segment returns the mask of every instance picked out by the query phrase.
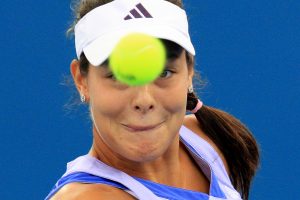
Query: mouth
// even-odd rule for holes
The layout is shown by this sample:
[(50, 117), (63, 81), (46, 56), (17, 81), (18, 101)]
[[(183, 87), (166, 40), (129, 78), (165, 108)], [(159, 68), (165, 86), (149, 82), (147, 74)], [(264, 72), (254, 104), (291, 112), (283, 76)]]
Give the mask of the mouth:
[(131, 132), (141, 132), (150, 131), (156, 129), (162, 125), (164, 123), (162, 122), (154, 125), (143, 126), (135, 125), (128, 125), (122, 124), (125, 128)]

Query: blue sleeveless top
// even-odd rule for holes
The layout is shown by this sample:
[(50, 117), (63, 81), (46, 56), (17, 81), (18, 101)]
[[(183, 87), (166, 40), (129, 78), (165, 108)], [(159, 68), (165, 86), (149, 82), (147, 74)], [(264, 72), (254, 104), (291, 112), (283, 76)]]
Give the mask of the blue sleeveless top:
[(145, 200), (196, 200), (241, 200), (240, 194), (234, 189), (220, 157), (210, 144), (200, 137), (184, 126), (182, 126), (179, 133), (181, 142), (185, 145), (196, 162), (210, 182), (209, 194), (174, 187), (131, 176), (119, 170), (107, 165), (99, 160), (89, 155), (81, 156), (67, 164), (67, 171), (57, 182), (45, 200), (49, 199), (64, 186), (69, 183), (75, 183), (73, 182), (92, 184), (104, 184), (121, 189), (127, 192), (138, 199)]

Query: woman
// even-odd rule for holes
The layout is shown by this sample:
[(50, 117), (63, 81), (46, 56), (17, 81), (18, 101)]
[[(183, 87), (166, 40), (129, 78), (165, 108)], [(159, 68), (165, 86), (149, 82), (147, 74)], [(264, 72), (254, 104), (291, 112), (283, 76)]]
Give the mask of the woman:
[[(76, 19), (69, 32), (75, 32), (76, 51), (78, 59), (71, 62), (71, 73), (82, 101), (89, 105), (91, 118), (93, 123), (93, 144), (88, 154), (80, 157), (69, 163), (66, 172), (57, 183), (46, 199), (177, 199), (248, 199), (250, 183), (258, 166), (259, 159), (258, 148), (254, 138), (246, 127), (236, 119), (223, 111), (203, 105), (193, 91), (192, 82), (194, 71), (194, 49), (189, 36), (187, 18), (180, 0), (117, 0), (113, 1), (105, 0), (86, 0), (79, 2), (75, 11)], [(166, 47), (168, 60), (164, 72), (153, 82), (139, 87), (131, 87), (116, 80), (109, 69), (107, 60), (114, 46), (121, 37), (134, 32), (139, 32), (160, 38)], [(186, 111), (190, 111), (193, 115), (186, 115)]]

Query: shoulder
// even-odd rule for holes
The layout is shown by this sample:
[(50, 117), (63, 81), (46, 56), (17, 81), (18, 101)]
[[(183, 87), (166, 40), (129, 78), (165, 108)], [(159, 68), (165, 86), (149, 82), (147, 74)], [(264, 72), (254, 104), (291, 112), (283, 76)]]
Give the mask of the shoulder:
[(214, 142), (206, 135), (204, 131), (200, 128), (199, 123), (197, 119), (194, 114), (190, 114), (185, 116), (183, 124), (189, 129), (193, 131), (195, 133), (200, 137), (206, 141), (211, 145), (221, 158), (223, 162), (227, 172), (229, 175), (229, 170), (227, 162), (223, 154)]
[(60, 199), (69, 200), (111, 200), (115, 199), (126, 200), (131, 200), (135, 199), (135, 198), (126, 192), (122, 190), (108, 185), (102, 184), (91, 184), (75, 183), (71, 183), (66, 185), (57, 192), (51, 199), (52, 200), (62, 200)]

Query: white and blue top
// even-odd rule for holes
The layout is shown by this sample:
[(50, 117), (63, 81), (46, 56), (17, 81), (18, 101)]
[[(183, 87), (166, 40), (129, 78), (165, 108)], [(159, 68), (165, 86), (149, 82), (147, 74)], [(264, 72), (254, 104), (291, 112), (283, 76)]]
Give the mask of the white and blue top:
[(96, 184), (104, 184), (121, 189), (129, 193), (138, 199), (143, 200), (214, 200), (241, 200), (240, 194), (235, 190), (226, 171), (221, 158), (211, 145), (199, 136), (183, 125), (180, 129), (180, 140), (186, 147), (196, 162), (208, 179), (210, 181), (209, 194), (173, 187), (143, 179), (131, 176), (119, 170), (107, 165), (99, 160), (89, 155), (81, 156), (67, 164), (67, 168), (66, 172), (58, 181), (45, 199), (46, 200), (50, 199), (57, 191), (67, 184), (77, 182), (77, 183)]

